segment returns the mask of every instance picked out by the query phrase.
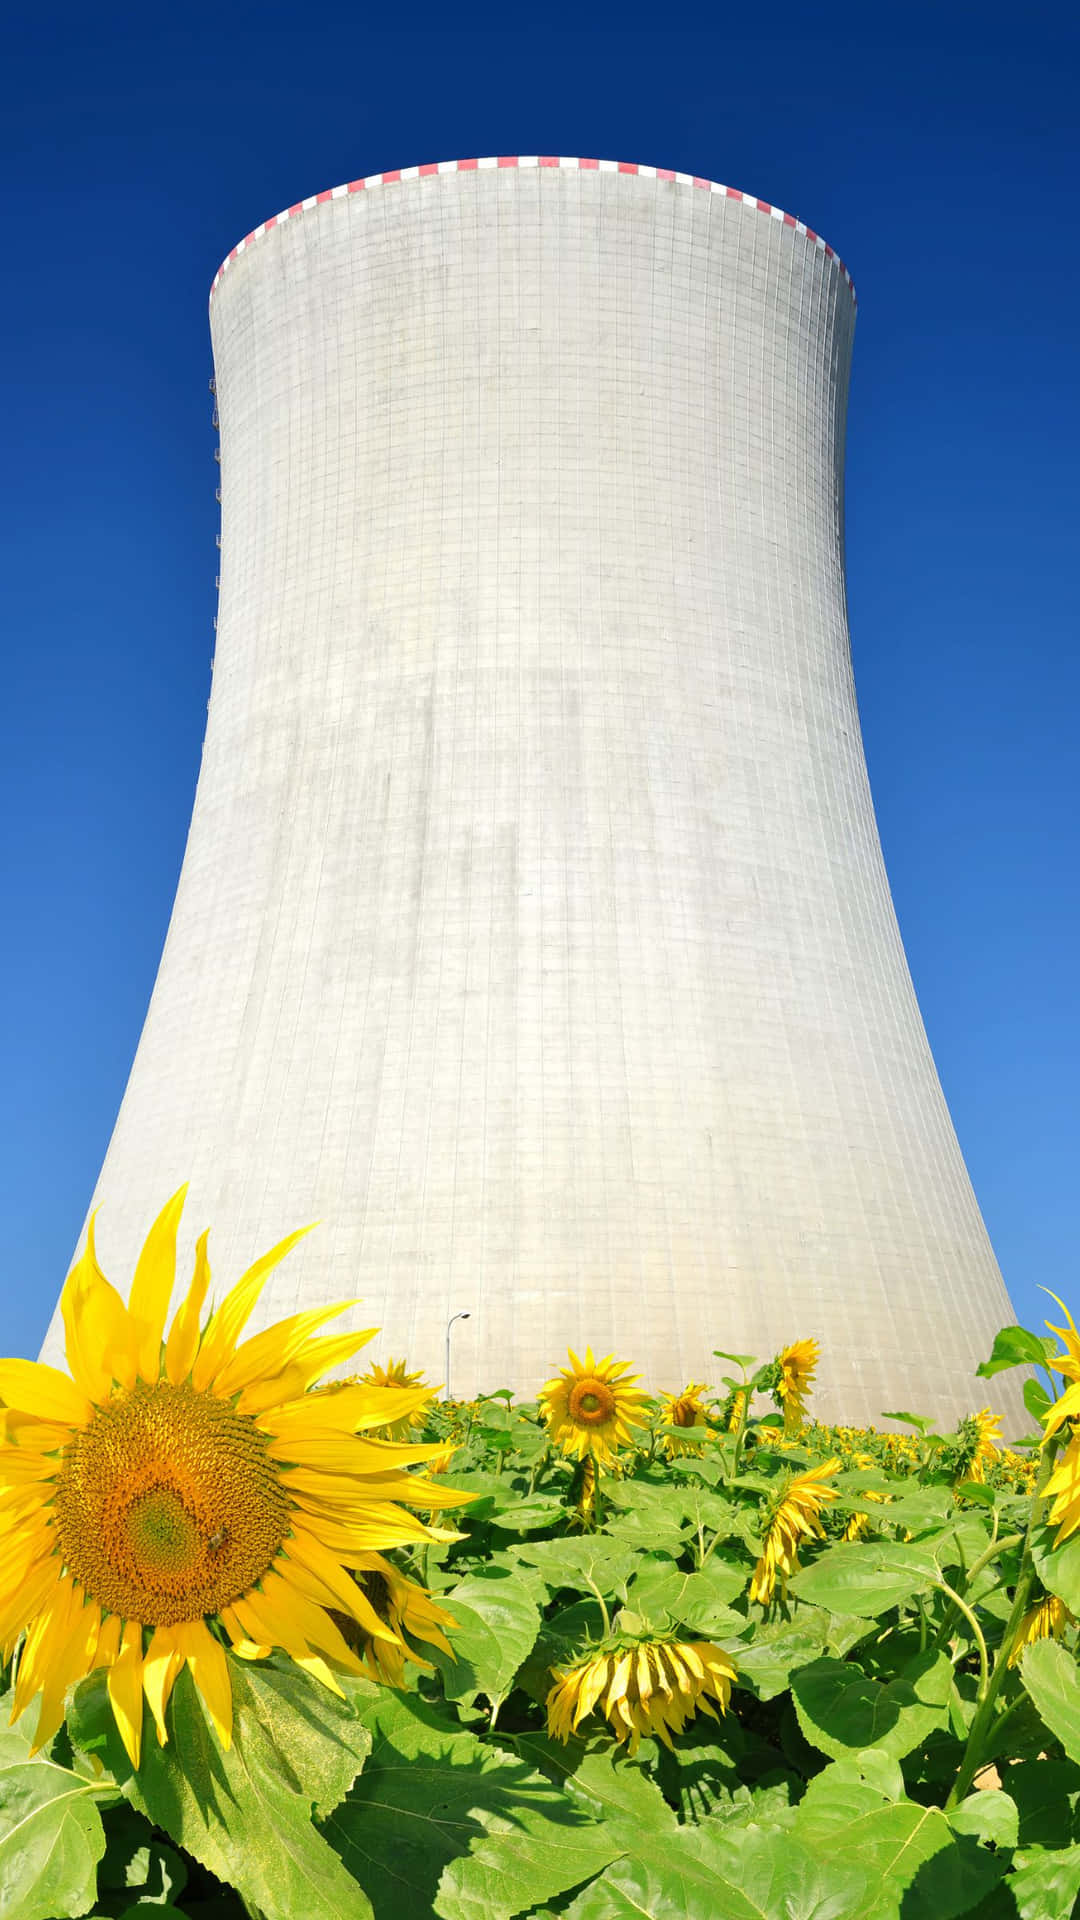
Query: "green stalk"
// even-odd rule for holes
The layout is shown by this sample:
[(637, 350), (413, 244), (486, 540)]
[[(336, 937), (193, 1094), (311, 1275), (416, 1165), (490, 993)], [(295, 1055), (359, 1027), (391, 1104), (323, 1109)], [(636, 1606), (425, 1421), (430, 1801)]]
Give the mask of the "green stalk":
[(996, 1700), (1008, 1672), (1008, 1662), (1020, 1624), (1027, 1609), (1034, 1576), (1031, 1536), (1034, 1525), (1041, 1517), (1043, 1492), (1053, 1468), (1056, 1445), (1044, 1445), (1039, 1477), (1031, 1505), (1013, 1603), (998, 1649), (993, 1669), (975, 1714), (957, 1775), (945, 1805), (946, 1813), (965, 1799), (982, 1764), (984, 1751), (992, 1725)]
[(980, 1664), (980, 1680), (977, 1699), (981, 1701), (987, 1690), (989, 1679), (989, 1662), (985, 1638), (974, 1612), (955, 1590), (945, 1580), (937, 1580), (934, 1585), (951, 1599), (954, 1608), (966, 1618), (976, 1639)]

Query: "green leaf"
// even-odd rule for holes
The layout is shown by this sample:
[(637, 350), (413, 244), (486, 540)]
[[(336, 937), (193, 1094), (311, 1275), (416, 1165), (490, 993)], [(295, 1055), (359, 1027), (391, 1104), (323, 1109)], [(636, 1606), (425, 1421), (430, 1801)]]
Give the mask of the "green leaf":
[(1029, 1377), (1023, 1384), (1023, 1398), (1026, 1409), (1037, 1423), (1042, 1423), (1052, 1404), (1049, 1395), (1040, 1383)]
[(1000, 1330), (995, 1337), (991, 1357), (976, 1368), (977, 1377), (991, 1378), (1000, 1371), (1024, 1364), (1032, 1364), (1045, 1367), (1049, 1355), (1057, 1350), (1057, 1342), (1038, 1336), (1019, 1326), (1011, 1326)]
[(566, 1509), (563, 1502), (554, 1496), (536, 1494), (502, 1508), (491, 1515), (491, 1524), (500, 1530), (524, 1533), (541, 1530), (562, 1522), (566, 1516)]
[(629, 1604), (658, 1627), (683, 1625), (701, 1633), (739, 1633), (746, 1630), (748, 1623), (744, 1616), (733, 1614), (727, 1603), (744, 1593), (750, 1574), (750, 1567), (727, 1564), (713, 1554), (700, 1572), (685, 1573), (670, 1562), (655, 1561), (634, 1578), (628, 1592)]
[(429, 1920), (433, 1912), (445, 1920), (487, 1920), (519, 1914), (591, 1877), (618, 1853), (618, 1842), (587, 1808), (515, 1756), (456, 1728), (414, 1697), (380, 1690), (363, 1709), (373, 1740), (371, 1757), (348, 1797), (326, 1824), (325, 1833), (372, 1902), (375, 1920)]
[(122, 1801), (109, 1808), (105, 1818), (106, 1850), (99, 1869), (98, 1884), (103, 1894), (113, 1892), (155, 1901), (160, 1905), (167, 1900), (176, 1900), (184, 1890), (188, 1877), (187, 1868), (180, 1854), (161, 1840), (149, 1822), (130, 1805)]
[(1021, 1920), (1064, 1920), (1071, 1915), (1080, 1892), (1080, 1844), (1060, 1850), (1029, 1849), (1014, 1855), (1014, 1871), (1007, 1882)]
[(1009, 1793), (1017, 1804), (1019, 1816), (1019, 1844), (1024, 1847), (1062, 1848), (1080, 1839), (1080, 1767), (1070, 1761), (1033, 1759), (1019, 1762), (1008, 1769)]
[(471, 1701), (481, 1692), (495, 1705), (505, 1698), (516, 1673), (532, 1649), (541, 1624), (541, 1615), (527, 1583), (514, 1574), (494, 1568), (475, 1572), (439, 1597), (457, 1623), (449, 1635), (456, 1659), (432, 1648), (432, 1655), (442, 1671), (447, 1699)]
[(0, 1763), (0, 1912), (5, 1920), (61, 1920), (86, 1913), (95, 1899), (97, 1866), (105, 1850), (105, 1834), (89, 1782), (72, 1771), (40, 1758)]
[(792, 1673), (820, 1658), (824, 1650), (828, 1616), (815, 1610), (809, 1622), (797, 1624), (776, 1620), (756, 1627), (752, 1639), (733, 1654), (737, 1664), (739, 1685), (749, 1687), (761, 1701), (768, 1701), (788, 1690)]
[(999, 1789), (988, 1788), (974, 1792), (949, 1815), (949, 1821), (955, 1832), (970, 1835), (1001, 1848), (1013, 1848), (1017, 1845), (1019, 1828), (1019, 1811), (1015, 1800), (1007, 1793)]
[(864, 1775), (853, 1760), (836, 1763), (811, 1780), (795, 1817), (794, 1834), (836, 1863), (856, 1863), (864, 1872), (869, 1892), (844, 1920), (900, 1920), (951, 1920), (973, 1908), (1000, 1880), (1005, 1866), (968, 1836), (955, 1836), (941, 1811), (906, 1800), (888, 1801)]
[(866, 1891), (865, 1876), (857, 1866), (822, 1860), (786, 1832), (750, 1827), (742, 1830), (711, 1820), (700, 1827), (654, 1841), (647, 1850), (618, 1859), (565, 1909), (569, 1920), (701, 1920), (848, 1920)]
[[(229, 1658), (234, 1702), (234, 1735), (231, 1750), (224, 1751), (209, 1724), (189, 1674), (183, 1670), (175, 1686), (169, 1716), (170, 1740), (160, 1748), (150, 1726), (144, 1728), (141, 1765), (133, 1774), (116, 1730), (100, 1673), (78, 1687), (68, 1716), (73, 1740), (89, 1752), (101, 1751), (132, 1805), (270, 1920), (366, 1920), (370, 1910), (366, 1898), (312, 1822), (312, 1812), (324, 1816), (341, 1798), (369, 1751), (370, 1738), (353, 1705), (331, 1694), (290, 1663), (270, 1661), (246, 1665)], [(361, 1699), (375, 1690), (364, 1683), (353, 1683)]]
[(832, 1612), (855, 1614), (869, 1619), (928, 1590), (939, 1577), (938, 1565), (930, 1553), (919, 1547), (885, 1541), (870, 1543), (842, 1543), (828, 1550), (797, 1573), (789, 1584), (791, 1592)]
[(621, 1593), (642, 1557), (635, 1549), (617, 1546), (603, 1533), (579, 1537), (524, 1543), (513, 1550), (515, 1559), (537, 1569), (552, 1594), (564, 1588), (578, 1589), (591, 1583), (606, 1599)]
[(1054, 1547), (1055, 1527), (1044, 1526), (1032, 1531), (1032, 1551), (1036, 1572), (1047, 1590), (1063, 1600), (1072, 1612), (1080, 1618), (1080, 1532), (1073, 1533), (1058, 1547)]
[(1069, 1759), (1080, 1762), (1080, 1678), (1074, 1656), (1052, 1639), (1045, 1639), (1026, 1646), (1020, 1664), (1022, 1681), (1042, 1720), (1063, 1746)]
[(910, 1752), (934, 1731), (947, 1725), (947, 1706), (952, 1680), (952, 1664), (944, 1653), (920, 1656), (895, 1679), (885, 1684), (869, 1677), (854, 1663), (824, 1658), (793, 1674), (791, 1689), (800, 1726), (810, 1743), (837, 1759), (874, 1746), (897, 1759)]
[(924, 1437), (936, 1423), (933, 1419), (902, 1410), (883, 1410), (880, 1417), (893, 1420), (913, 1427)]
[(756, 1364), (757, 1356), (753, 1355), (735, 1353), (717, 1349), (712, 1351), (713, 1356), (733, 1362), (745, 1370)]

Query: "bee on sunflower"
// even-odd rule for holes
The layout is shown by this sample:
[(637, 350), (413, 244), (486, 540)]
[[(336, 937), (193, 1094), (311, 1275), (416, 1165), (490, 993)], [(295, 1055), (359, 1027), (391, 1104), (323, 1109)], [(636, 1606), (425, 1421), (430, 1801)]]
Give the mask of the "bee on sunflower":
[(649, 1397), (632, 1385), (640, 1376), (629, 1376), (629, 1363), (616, 1362), (610, 1355), (597, 1362), (589, 1348), (583, 1363), (571, 1349), (568, 1354), (571, 1366), (546, 1384), (539, 1397), (540, 1410), (551, 1442), (568, 1457), (581, 1459), (590, 1454), (599, 1468), (614, 1468), (619, 1448), (633, 1444), (633, 1429), (644, 1426)]
[[(403, 1407), (401, 1417), (388, 1419), (379, 1431), (389, 1439), (403, 1441), (411, 1439), (415, 1430), (424, 1428), (426, 1404), (438, 1389), (427, 1386), (423, 1371), (409, 1372), (405, 1359), (395, 1360), (391, 1356), (385, 1366), (373, 1362), (360, 1377), (360, 1384), (406, 1392), (411, 1395), (417, 1387), (423, 1389), (426, 1399), (418, 1405), (413, 1400), (408, 1407)], [(387, 1407), (394, 1408), (394, 1400), (388, 1400)]]
[(840, 1460), (836, 1456), (822, 1465), (786, 1479), (774, 1501), (764, 1532), (763, 1549), (754, 1571), (749, 1592), (749, 1599), (767, 1607), (772, 1600), (778, 1581), (783, 1596), (787, 1581), (799, 1567), (798, 1550), (801, 1541), (825, 1535), (819, 1516), (822, 1507), (838, 1498), (837, 1490), (823, 1483), (840, 1469)]
[(552, 1668), (553, 1683), (546, 1700), (549, 1734), (566, 1744), (592, 1710), (603, 1712), (618, 1743), (627, 1743), (629, 1755), (636, 1754), (642, 1735), (655, 1735), (671, 1749), (671, 1733), (679, 1733), (699, 1711), (718, 1718), (713, 1702), (725, 1713), (736, 1671), (728, 1655), (708, 1641), (684, 1641), (655, 1637), (636, 1641), (617, 1634), (610, 1642), (569, 1665)]
[[(661, 1443), (662, 1450), (669, 1460), (685, 1454), (701, 1454), (702, 1442), (709, 1429), (708, 1415), (702, 1396), (707, 1390), (705, 1383), (691, 1382), (679, 1393), (665, 1392), (660, 1395), (660, 1424), (670, 1428), (678, 1428), (681, 1432), (666, 1434)], [(702, 1429), (701, 1438), (683, 1437), (683, 1430)]]
[[(326, 1686), (340, 1692), (334, 1670), (360, 1674), (364, 1666), (331, 1617), (342, 1613), (373, 1641), (412, 1657), (402, 1632), (452, 1625), (411, 1582), (409, 1598), (383, 1618), (354, 1579), (387, 1547), (457, 1536), (426, 1524), (408, 1508), (444, 1509), (467, 1497), (407, 1471), (439, 1450), (369, 1437), (388, 1419), (388, 1389), (360, 1384), (325, 1392), (314, 1383), (370, 1339), (371, 1331), (324, 1336), (319, 1332), (347, 1303), (300, 1312), (242, 1342), (241, 1335), (269, 1275), (307, 1230), (292, 1233), (254, 1263), (204, 1321), (210, 1273), (205, 1232), (198, 1241), (191, 1283), (165, 1335), (175, 1275), (177, 1230), (186, 1189), (180, 1189), (158, 1216), (139, 1255), (127, 1305), (97, 1265), (93, 1224), (60, 1298), (70, 1372), (17, 1358), (0, 1362), (0, 1649), (20, 1642), (13, 1719), (40, 1693), (35, 1751), (61, 1726), (67, 1689), (96, 1668), (105, 1667), (112, 1712), (134, 1767), (140, 1763), (144, 1696), (164, 1745), (171, 1688), (185, 1663), (223, 1745), (231, 1743), (232, 1695), (226, 1641), (245, 1659), (279, 1648)], [(410, 1407), (423, 1405), (427, 1389), (407, 1389)]]

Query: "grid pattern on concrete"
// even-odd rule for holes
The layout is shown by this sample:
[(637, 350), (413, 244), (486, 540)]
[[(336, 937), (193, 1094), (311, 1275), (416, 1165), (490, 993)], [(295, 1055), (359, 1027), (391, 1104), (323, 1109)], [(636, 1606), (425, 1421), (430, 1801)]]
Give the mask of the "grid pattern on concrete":
[(385, 1329), (378, 1346), (441, 1375), (443, 1326), (456, 1309), (454, 1388), (537, 1388), (571, 1345), (631, 1356), (654, 1387), (716, 1376), (713, 1347), (765, 1354), (810, 1333), (823, 1342), (820, 1406), (855, 1423), (907, 1405), (949, 1416), (983, 1403), (971, 1373), (1010, 1310), (947, 1112), (905, 964), (868, 789), (848, 646), (843, 567), (843, 438), (854, 305), (840, 262), (809, 233), (734, 197), (639, 169), (453, 165), (379, 191), (330, 194), (235, 255), (211, 302), (223, 466), (221, 591), (213, 693), (191, 833), (158, 981), (97, 1193), (102, 1264), (123, 1285), (156, 1205), (188, 1178), (190, 1237), (206, 1223), (221, 1283), (291, 1226), (321, 1219), (267, 1288), (258, 1324), (316, 1300), (363, 1296), (353, 1320)]

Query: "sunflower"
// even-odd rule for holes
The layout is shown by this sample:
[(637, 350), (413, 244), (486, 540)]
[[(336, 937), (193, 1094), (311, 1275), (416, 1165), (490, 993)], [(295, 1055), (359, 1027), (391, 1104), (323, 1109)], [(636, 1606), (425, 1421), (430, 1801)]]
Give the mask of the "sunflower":
[(988, 1406), (972, 1416), (976, 1429), (974, 1448), (967, 1469), (967, 1478), (974, 1482), (985, 1483), (986, 1471), (1000, 1458), (1000, 1449), (996, 1443), (1001, 1439), (1001, 1417), (993, 1414)]
[[(708, 1430), (707, 1410), (701, 1397), (707, 1389), (704, 1383), (691, 1382), (679, 1393), (662, 1393), (660, 1409), (661, 1423), (670, 1428)], [(702, 1441), (669, 1434), (662, 1440), (662, 1449), (670, 1460), (683, 1454), (701, 1453)]]
[(571, 1367), (546, 1384), (539, 1397), (540, 1408), (550, 1439), (563, 1453), (579, 1459), (590, 1453), (600, 1466), (612, 1466), (618, 1447), (632, 1443), (632, 1428), (642, 1426), (649, 1397), (631, 1384), (641, 1376), (631, 1375), (629, 1380), (622, 1378), (629, 1372), (629, 1363), (614, 1362), (611, 1356), (596, 1362), (591, 1349), (587, 1349), (584, 1363), (570, 1350)]
[[(413, 1400), (400, 1418), (390, 1417), (379, 1430), (387, 1437), (399, 1441), (411, 1439), (415, 1430), (424, 1427), (426, 1415), (426, 1402), (432, 1398), (437, 1389), (427, 1386), (423, 1371), (409, 1372), (405, 1359), (395, 1361), (391, 1356), (385, 1367), (374, 1362), (360, 1378), (360, 1384), (413, 1393), (416, 1388), (423, 1388), (426, 1398), (425, 1403), (417, 1404)], [(396, 1403), (391, 1399), (387, 1404), (392, 1409)]]
[(370, 1679), (399, 1689), (406, 1684), (405, 1661), (430, 1672), (432, 1664), (416, 1652), (411, 1644), (413, 1640), (433, 1645), (452, 1656), (452, 1649), (442, 1629), (452, 1622), (424, 1591), (379, 1554), (362, 1555), (363, 1565), (355, 1568), (361, 1590), (380, 1620), (392, 1630), (389, 1637), (374, 1637), (354, 1616), (332, 1611), (332, 1618), (349, 1646), (360, 1655)]
[(746, 1404), (746, 1391), (742, 1389), (736, 1389), (731, 1396), (729, 1417), (727, 1423), (729, 1432), (735, 1433), (741, 1425)]
[(801, 1541), (825, 1535), (819, 1517), (820, 1507), (838, 1498), (837, 1490), (822, 1483), (840, 1468), (840, 1460), (835, 1457), (822, 1465), (789, 1479), (780, 1492), (765, 1530), (762, 1554), (756, 1565), (748, 1597), (766, 1607), (771, 1602), (779, 1576), (781, 1594), (785, 1591), (787, 1579), (798, 1569), (798, 1548)]
[(442, 1536), (403, 1507), (443, 1508), (463, 1498), (405, 1470), (434, 1451), (365, 1437), (387, 1419), (388, 1390), (363, 1384), (328, 1393), (312, 1384), (368, 1340), (369, 1332), (316, 1337), (342, 1305), (303, 1311), (237, 1344), (269, 1274), (302, 1235), (294, 1232), (254, 1263), (204, 1322), (200, 1320), (210, 1281), (206, 1233), (198, 1240), (192, 1282), (164, 1338), (175, 1273), (176, 1234), (186, 1189), (180, 1189), (155, 1221), (139, 1257), (127, 1306), (97, 1266), (93, 1228), (60, 1297), (70, 1375), (20, 1358), (0, 1362), (0, 1650), (22, 1638), (13, 1719), (42, 1694), (33, 1749), (48, 1741), (62, 1722), (66, 1689), (97, 1667), (105, 1667), (111, 1707), (133, 1765), (139, 1765), (144, 1694), (163, 1744), (170, 1691), (185, 1662), (224, 1746), (231, 1740), (232, 1696), (224, 1634), (249, 1659), (277, 1647), (337, 1692), (333, 1668), (359, 1674), (363, 1665), (330, 1617), (334, 1609), (350, 1617), (372, 1640), (401, 1644), (400, 1623), (380, 1616), (348, 1570), (365, 1570), (377, 1550)]
[(1049, 1523), (1058, 1525), (1055, 1546), (1080, 1528), (1080, 1436), (1074, 1426), (1069, 1443), (1054, 1468), (1044, 1490), (1045, 1496), (1053, 1500), (1047, 1516)]
[(628, 1752), (635, 1755), (642, 1735), (657, 1735), (670, 1749), (672, 1732), (679, 1733), (700, 1710), (717, 1719), (710, 1695), (725, 1713), (736, 1669), (728, 1655), (708, 1641), (687, 1642), (654, 1638), (627, 1644), (621, 1638), (571, 1665), (551, 1668), (554, 1683), (547, 1696), (548, 1732), (565, 1744), (594, 1707), (605, 1715), (618, 1742), (628, 1741)]
[(1017, 1630), (1016, 1637), (1008, 1661), (1009, 1667), (1018, 1664), (1025, 1646), (1043, 1638), (1060, 1639), (1067, 1626), (1075, 1624), (1074, 1617), (1062, 1601), (1055, 1595), (1044, 1595), (1042, 1599), (1026, 1613)]
[(777, 1357), (776, 1364), (780, 1370), (775, 1392), (777, 1403), (784, 1412), (785, 1433), (797, 1433), (802, 1426), (806, 1400), (810, 1392), (814, 1374), (820, 1358), (820, 1346), (813, 1338), (795, 1342), (783, 1350)]

